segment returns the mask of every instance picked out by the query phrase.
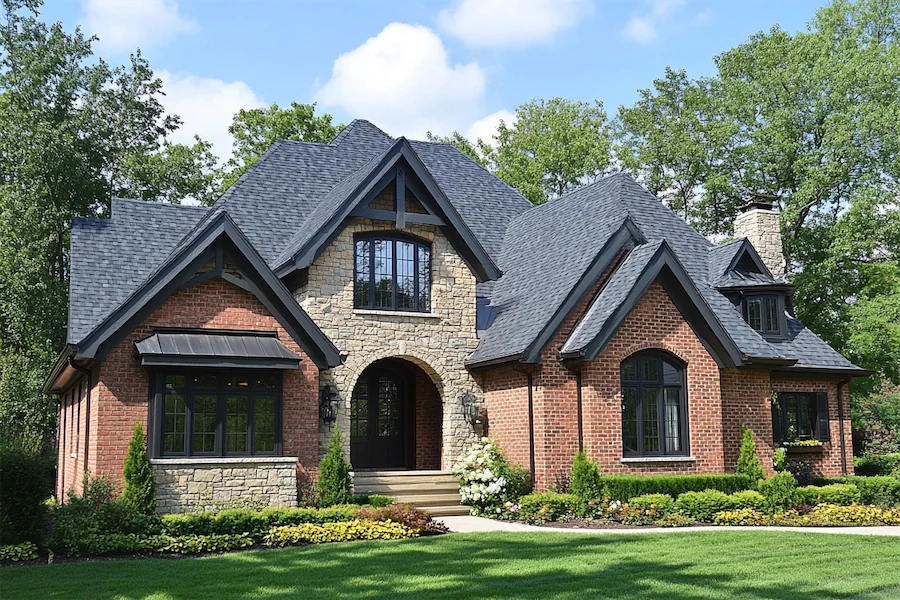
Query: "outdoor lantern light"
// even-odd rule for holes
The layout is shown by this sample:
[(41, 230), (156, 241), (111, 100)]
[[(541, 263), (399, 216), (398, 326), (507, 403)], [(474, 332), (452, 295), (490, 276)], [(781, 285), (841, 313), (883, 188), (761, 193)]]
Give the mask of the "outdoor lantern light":
[(320, 401), (319, 408), (320, 418), (326, 423), (332, 423), (337, 420), (338, 408), (338, 397), (337, 390), (332, 386), (325, 384), (320, 389)]
[(470, 425), (473, 426), (478, 422), (479, 416), (479, 408), (474, 395), (470, 392), (467, 392), (460, 397), (460, 401), (463, 409), (464, 420)]

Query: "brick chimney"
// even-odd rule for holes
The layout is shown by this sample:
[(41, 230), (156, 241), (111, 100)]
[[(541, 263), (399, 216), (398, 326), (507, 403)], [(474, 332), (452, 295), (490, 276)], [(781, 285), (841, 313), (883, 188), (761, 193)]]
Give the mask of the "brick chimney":
[(779, 213), (774, 207), (775, 197), (763, 194), (753, 194), (750, 201), (740, 208), (734, 223), (734, 231), (735, 237), (746, 237), (760, 256), (763, 262), (776, 279), (785, 273), (785, 264), (780, 227)]

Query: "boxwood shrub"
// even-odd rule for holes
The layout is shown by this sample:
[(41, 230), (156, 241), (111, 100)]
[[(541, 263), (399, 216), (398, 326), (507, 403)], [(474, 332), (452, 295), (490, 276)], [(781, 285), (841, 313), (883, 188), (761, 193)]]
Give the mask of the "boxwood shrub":
[(831, 504), (844, 506), (861, 503), (861, 495), (859, 490), (855, 485), (851, 484), (838, 483), (822, 486), (806, 486), (797, 489), (798, 498), (800, 503), (812, 505), (825, 504)]
[(760, 481), (758, 487), (759, 491), (766, 497), (767, 505), (771, 508), (780, 509), (793, 506), (798, 503), (797, 485), (797, 481), (791, 473), (784, 471), (785, 472), (776, 473), (765, 480)]
[(544, 523), (550, 521), (556, 521), (577, 515), (581, 504), (580, 498), (573, 494), (562, 494), (549, 491), (529, 494), (519, 498), (519, 505), (518, 518), (530, 523)]
[(710, 475), (612, 475), (602, 477), (603, 494), (613, 500), (619, 500), (624, 502), (631, 498), (648, 494), (666, 494), (675, 497), (686, 492), (699, 492), (707, 490), (715, 490), (728, 494), (752, 488), (750, 479), (746, 476), (730, 474), (712, 474)]
[(687, 492), (680, 495), (675, 502), (675, 509), (680, 513), (701, 521), (712, 521), (716, 513), (732, 510), (735, 501), (726, 493), (716, 490), (708, 490), (700, 492)]
[(894, 454), (874, 455), (865, 457), (861, 457), (854, 459), (854, 471), (856, 475), (864, 476), (895, 475), (900, 473), (900, 453), (892, 453)]
[(674, 512), (675, 501), (669, 494), (646, 494), (629, 499), (628, 504), (629, 508), (641, 511), (646, 515), (661, 518)]
[(860, 493), (860, 504), (890, 507), (896, 506), (900, 507), (900, 478), (888, 476), (845, 476), (834, 478), (813, 478), (812, 484), (818, 486), (822, 486), (834, 484), (851, 484), (856, 486)]
[(307, 523), (320, 524), (328, 522), (341, 522), (355, 519), (359, 507), (355, 505), (338, 505), (321, 509), (309, 508), (268, 508), (261, 511), (246, 509), (225, 510), (217, 513), (209, 512), (164, 515), (162, 519), (163, 533), (170, 536), (205, 535), (229, 535), (245, 533), (255, 538), (262, 538), (272, 527), (296, 525)]
[(735, 493), (730, 496), (733, 510), (747, 509), (760, 510), (764, 509), (766, 505), (766, 498), (762, 494), (755, 490), (748, 490)]

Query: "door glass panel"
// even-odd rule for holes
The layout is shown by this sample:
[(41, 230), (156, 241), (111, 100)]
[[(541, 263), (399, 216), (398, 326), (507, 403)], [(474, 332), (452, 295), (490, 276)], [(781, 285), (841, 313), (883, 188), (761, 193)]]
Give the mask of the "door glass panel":
[(196, 395), (194, 398), (194, 418), (193, 441), (193, 453), (215, 453), (217, 397), (214, 395)]
[(358, 381), (354, 389), (351, 397), (350, 418), (350, 436), (366, 436), (368, 431), (368, 377), (364, 375)]
[(623, 445), (626, 452), (638, 452), (637, 416), (638, 389), (633, 387), (623, 387)]
[(396, 384), (391, 378), (385, 377), (378, 377), (378, 437), (385, 437), (400, 436), (400, 429), (399, 391)]
[(255, 398), (254, 427), (254, 452), (259, 453), (271, 453), (275, 451), (276, 429), (276, 401), (274, 396), (258, 396)]
[(643, 389), (643, 440), (645, 453), (655, 453), (659, 452), (659, 431), (658, 408), (658, 399), (660, 390), (656, 389)]
[(228, 396), (226, 404), (226, 417), (225, 421), (226, 439), (226, 452), (231, 452), (235, 453), (246, 452), (248, 448), (249, 400), (249, 396)]
[(167, 393), (165, 397), (164, 431), (163, 438), (163, 453), (182, 453), (186, 452), (185, 445), (186, 417), (187, 417), (185, 396), (181, 394), (171, 393)]
[(666, 453), (674, 453), (681, 452), (680, 417), (680, 390), (676, 388), (666, 388), (665, 391), (664, 417)]

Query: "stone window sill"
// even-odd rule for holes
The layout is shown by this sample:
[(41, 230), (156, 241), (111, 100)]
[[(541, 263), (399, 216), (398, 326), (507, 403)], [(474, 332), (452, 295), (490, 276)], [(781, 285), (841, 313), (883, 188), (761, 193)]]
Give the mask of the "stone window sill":
[(652, 457), (626, 457), (621, 459), (622, 464), (672, 463), (691, 463), (696, 462), (696, 458), (692, 456), (654, 456)]
[(373, 310), (375, 309), (353, 309), (353, 314), (357, 315), (370, 316), (404, 317), (432, 319), (440, 319), (441, 315), (433, 312), (429, 313), (409, 311)]
[(268, 456), (249, 457), (185, 457), (157, 458), (149, 460), (152, 465), (166, 466), (215, 465), (248, 464), (279, 464), (294, 463), (298, 462), (298, 457)]

